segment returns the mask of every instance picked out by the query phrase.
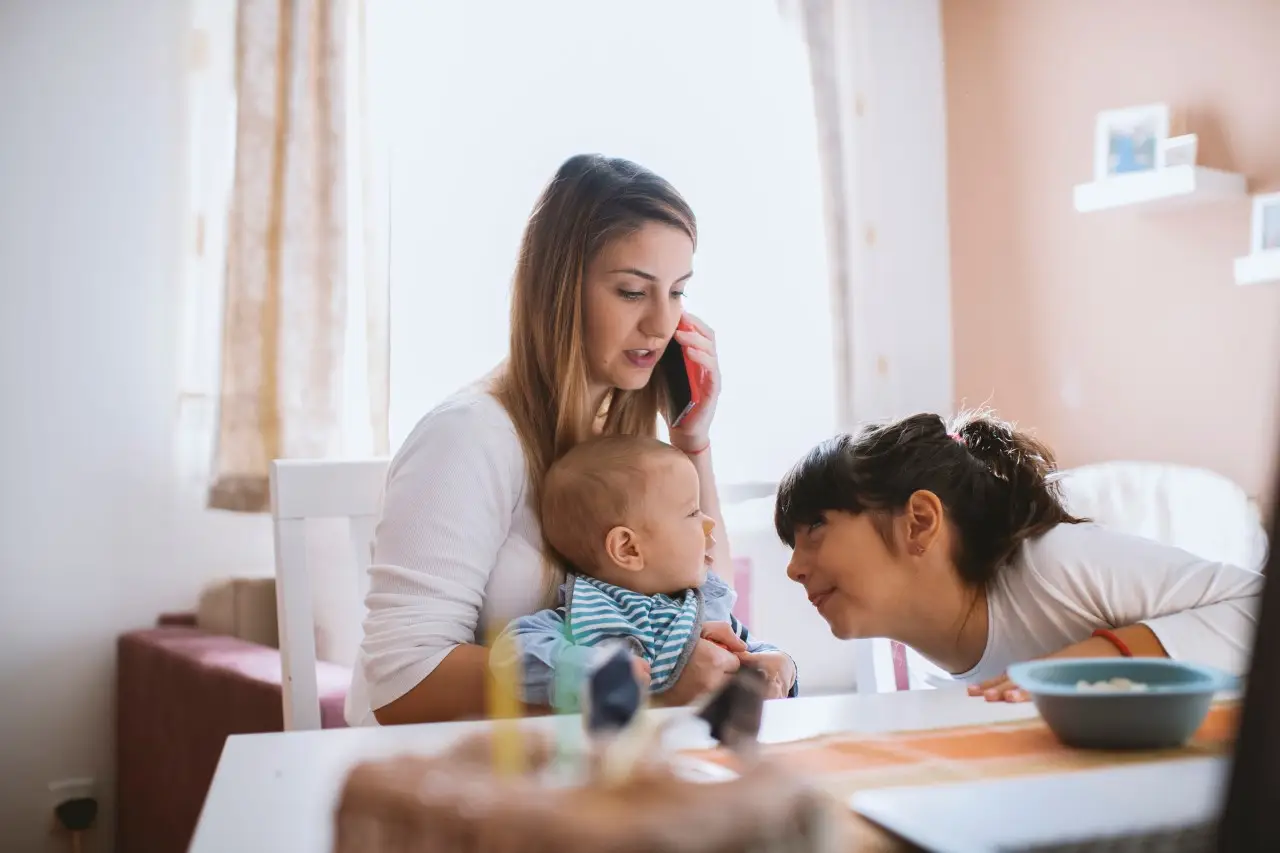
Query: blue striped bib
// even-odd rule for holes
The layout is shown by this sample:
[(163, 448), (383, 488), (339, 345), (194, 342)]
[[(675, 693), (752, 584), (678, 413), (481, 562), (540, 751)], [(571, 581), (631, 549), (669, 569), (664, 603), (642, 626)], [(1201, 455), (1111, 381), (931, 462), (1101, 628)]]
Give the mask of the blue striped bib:
[(676, 681), (700, 634), (701, 595), (693, 588), (675, 597), (662, 594), (648, 596), (588, 577), (576, 575), (570, 588), (566, 609), (569, 638), (575, 645), (596, 646), (610, 640), (626, 640), (650, 665), (650, 692), (660, 693)]

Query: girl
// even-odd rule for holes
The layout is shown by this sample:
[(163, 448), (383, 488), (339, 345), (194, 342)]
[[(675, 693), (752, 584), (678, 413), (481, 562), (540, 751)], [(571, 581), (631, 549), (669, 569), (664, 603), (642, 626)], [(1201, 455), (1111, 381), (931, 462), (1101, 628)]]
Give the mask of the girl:
[[(374, 545), (364, 633), (345, 710), (349, 724), (438, 721), (483, 715), (489, 651), (482, 646), (485, 628), (550, 605), (562, 573), (545, 555), (538, 511), (543, 477), (552, 461), (593, 433), (654, 435), (665, 388), (653, 369), (673, 337), (706, 370), (701, 405), (668, 436), (671, 444), (686, 454), (698, 471), (701, 507), (723, 530), (708, 435), (721, 385), (713, 332), (688, 314), (694, 330), (677, 332), (696, 239), (695, 216), (681, 196), (662, 178), (627, 160), (580, 154), (564, 162), (534, 207), (522, 241), (513, 283), (509, 356), (494, 375), (446, 401), (422, 419), (393, 459)], [(739, 658), (715, 644), (701, 640), (666, 701), (681, 704), (716, 686), (739, 666)], [(550, 665), (557, 657), (553, 636), (543, 647), (524, 649)], [(716, 545), (716, 563), (728, 566), (726, 543)]]
[(1047, 656), (1163, 656), (1205, 663), (1238, 675), (1246, 670), (1263, 578), (1258, 572), (1201, 559), (1180, 549), (1106, 529), (1070, 514), (1062, 504), (1052, 452), (1038, 441), (983, 413), (968, 413), (947, 426), (938, 415), (918, 415), (829, 440), (811, 451), (781, 482), (774, 520), (778, 534), (794, 551), (787, 575), (805, 587), (809, 598), (839, 638), (887, 637), (907, 644), (991, 701), (1022, 701), (1029, 698), (1003, 675), (1009, 663)]

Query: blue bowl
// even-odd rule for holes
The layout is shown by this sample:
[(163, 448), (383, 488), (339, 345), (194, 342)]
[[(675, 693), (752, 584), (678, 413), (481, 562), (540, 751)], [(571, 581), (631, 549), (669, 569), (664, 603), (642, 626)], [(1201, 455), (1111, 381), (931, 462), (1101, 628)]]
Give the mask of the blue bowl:
[[(1216, 692), (1237, 688), (1237, 679), (1223, 672), (1205, 666), (1159, 658), (1076, 658), (1040, 660), (1010, 665), (1008, 676), (1029, 694), (1047, 725), (1066, 746), (1096, 749), (1159, 749), (1184, 745), (1204, 721)], [(1082, 689), (1078, 682), (1102, 683), (1119, 677), (1146, 686), (1145, 692), (1106, 692)]]

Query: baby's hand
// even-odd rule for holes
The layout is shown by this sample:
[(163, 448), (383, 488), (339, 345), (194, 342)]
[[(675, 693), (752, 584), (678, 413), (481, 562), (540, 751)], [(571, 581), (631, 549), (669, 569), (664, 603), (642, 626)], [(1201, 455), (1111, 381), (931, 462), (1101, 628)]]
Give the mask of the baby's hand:
[(712, 642), (733, 653), (744, 653), (748, 650), (745, 643), (733, 630), (729, 623), (720, 621), (704, 622), (701, 631), (701, 637)]
[(795, 681), (796, 675), (794, 664), (788, 655), (778, 652), (765, 652), (754, 654), (743, 652), (737, 655), (743, 666), (751, 667), (763, 673), (766, 679), (765, 699), (787, 698)]
[(651, 681), (651, 668), (649, 663), (642, 658), (633, 655), (632, 660), (632, 667), (634, 676), (641, 689), (647, 691)]

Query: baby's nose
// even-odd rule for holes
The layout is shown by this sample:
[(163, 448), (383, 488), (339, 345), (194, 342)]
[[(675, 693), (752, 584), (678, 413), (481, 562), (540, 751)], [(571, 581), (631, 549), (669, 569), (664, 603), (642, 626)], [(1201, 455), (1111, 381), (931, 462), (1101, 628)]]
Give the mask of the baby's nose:
[(704, 535), (710, 537), (715, 527), (715, 520), (708, 516), (704, 516), (702, 520), (702, 524), (704, 532)]

